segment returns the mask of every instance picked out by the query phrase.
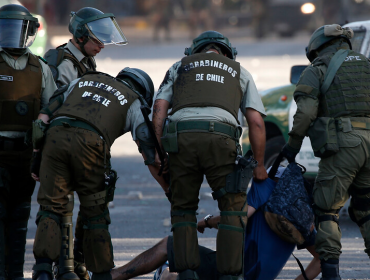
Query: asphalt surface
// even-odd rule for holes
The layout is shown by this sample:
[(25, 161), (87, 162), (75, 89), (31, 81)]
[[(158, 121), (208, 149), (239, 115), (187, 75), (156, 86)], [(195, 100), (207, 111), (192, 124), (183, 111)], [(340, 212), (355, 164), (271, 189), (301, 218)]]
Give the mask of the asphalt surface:
[[(123, 265), (143, 251), (151, 247), (162, 238), (171, 233), (169, 224), (170, 212), (170, 206), (159, 185), (154, 181), (137, 150), (136, 146), (128, 133), (116, 141), (112, 148), (112, 165), (118, 172), (119, 177), (113, 206), (110, 210), (112, 221), (110, 228), (114, 248), (115, 262), (117, 266)], [(307, 64), (308, 62), (304, 55), (304, 48), (309, 40), (305, 34), (285, 41), (274, 38), (258, 41), (238, 33), (231, 37), (233, 45), (238, 49), (238, 59), (245, 68), (249, 70), (254, 78), (259, 90), (270, 88), (288, 83), (290, 67), (296, 64)], [(98, 70), (107, 72), (111, 75), (115, 75), (126, 66), (140, 68), (146, 71), (152, 78), (157, 89), (169, 67), (183, 56), (184, 48), (190, 45), (190, 40), (184, 36), (179, 35), (171, 42), (152, 43), (149, 37), (139, 40), (140, 31), (137, 35), (134, 31), (125, 33), (130, 41), (130, 33), (133, 39), (128, 46), (120, 47), (106, 47), (97, 58)], [(370, 279), (370, 262), (368, 256), (363, 252), (364, 246), (360, 231), (344, 212), (341, 217), (343, 253), (340, 260), (342, 279)], [(38, 185), (32, 198), (32, 210), (27, 237), (27, 247), (25, 269), (25, 276), (30, 279), (34, 261), (32, 251), (33, 240), (36, 230), (35, 219), (38, 208), (36, 200)], [(208, 214), (218, 214), (217, 203), (210, 198), (210, 189), (205, 180), (200, 191), (199, 219)], [(294, 279), (299, 273), (299, 269), (292, 256), (277, 279)], [(199, 243), (214, 249), (215, 245), (216, 230), (206, 230), (205, 234), (199, 234)], [(311, 259), (307, 250), (294, 252), (301, 261), (305, 267)], [(75, 196), (74, 222), (77, 215), (79, 201)], [(147, 279), (152, 278), (153, 273), (138, 278)]]

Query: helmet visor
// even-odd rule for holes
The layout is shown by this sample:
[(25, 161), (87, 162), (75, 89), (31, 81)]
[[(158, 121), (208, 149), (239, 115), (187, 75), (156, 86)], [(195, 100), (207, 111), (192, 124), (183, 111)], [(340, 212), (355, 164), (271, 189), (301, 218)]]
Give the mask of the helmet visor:
[(114, 18), (108, 17), (109, 18), (104, 18), (94, 21), (86, 23), (86, 27), (88, 31), (91, 38), (96, 40), (102, 45), (108, 45), (112, 44), (119, 45), (126, 45), (128, 42), (125, 36)]
[[(30, 32), (30, 21), (26, 20), (14, 19), (0, 19), (0, 46), (3, 48), (25, 48), (31, 46), (36, 37), (37, 31), (37, 27), (35, 32)], [(32, 36), (27, 34), (34, 33)]]

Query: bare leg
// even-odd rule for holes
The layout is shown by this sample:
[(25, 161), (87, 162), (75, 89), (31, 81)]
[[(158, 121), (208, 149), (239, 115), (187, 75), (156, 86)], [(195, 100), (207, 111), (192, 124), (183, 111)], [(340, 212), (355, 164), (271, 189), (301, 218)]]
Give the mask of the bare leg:
[(131, 261), (125, 265), (111, 271), (112, 279), (115, 280), (125, 280), (130, 279), (137, 276), (149, 273), (165, 263), (167, 259), (167, 244), (168, 236), (161, 240), (161, 241), (151, 248), (145, 251), (139, 255)]

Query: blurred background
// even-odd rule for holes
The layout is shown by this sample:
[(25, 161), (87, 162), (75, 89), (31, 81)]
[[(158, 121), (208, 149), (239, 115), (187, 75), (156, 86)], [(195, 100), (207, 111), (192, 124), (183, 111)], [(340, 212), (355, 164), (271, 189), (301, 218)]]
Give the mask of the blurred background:
[(309, 1), (303, 0), (103, 0), (62, 0), (20, 0), (20, 2), (32, 12), (43, 16), (50, 27), (68, 24), (70, 11), (76, 11), (83, 7), (89, 6), (98, 8), (104, 12), (113, 12), (122, 27), (134, 27), (140, 29), (151, 29), (153, 33), (153, 40), (159, 40), (159, 30), (165, 39), (170, 40), (174, 32), (179, 29), (183, 32), (187, 32), (188, 36), (192, 37), (204, 30), (214, 29), (222, 31), (224, 29), (244, 29), (245, 35), (262, 38), (274, 35), (282, 37), (290, 37), (302, 31), (311, 32), (321, 25), (335, 23), (343, 24), (347, 22), (368, 19), (370, 14), (370, 0), (313, 0)]

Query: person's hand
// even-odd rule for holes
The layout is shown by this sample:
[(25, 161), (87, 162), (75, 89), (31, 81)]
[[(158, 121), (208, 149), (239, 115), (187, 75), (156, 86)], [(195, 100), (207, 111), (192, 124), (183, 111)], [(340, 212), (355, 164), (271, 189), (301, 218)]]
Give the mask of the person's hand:
[(282, 149), (281, 153), (283, 157), (285, 157), (288, 161), (290, 163), (294, 162), (295, 160), (296, 155), (299, 153), (299, 150), (292, 148), (287, 142)]
[(254, 168), (253, 173), (253, 179), (256, 181), (263, 181), (268, 178), (268, 175), (265, 168), (263, 164), (259, 164)]
[[(162, 174), (164, 174), (168, 173), (168, 160), (167, 155), (164, 151), (163, 153), (164, 161), (164, 165), (163, 169)], [(162, 163), (158, 154), (158, 152), (156, 152), (154, 166), (158, 167), (160, 168), (162, 164)]]
[(41, 161), (42, 156), (40, 151), (35, 152), (35, 150), (32, 155), (30, 171), (31, 173), (31, 177), (36, 181), (40, 181), (39, 177), (39, 173), (40, 169)]
[(205, 228), (207, 228), (206, 224), (204, 219), (203, 219), (199, 221), (197, 225), (197, 228), (198, 232), (202, 233), (203, 235)]
[(165, 194), (171, 204), (172, 202), (172, 194), (171, 189), (167, 189), (169, 190), (165, 192)]

